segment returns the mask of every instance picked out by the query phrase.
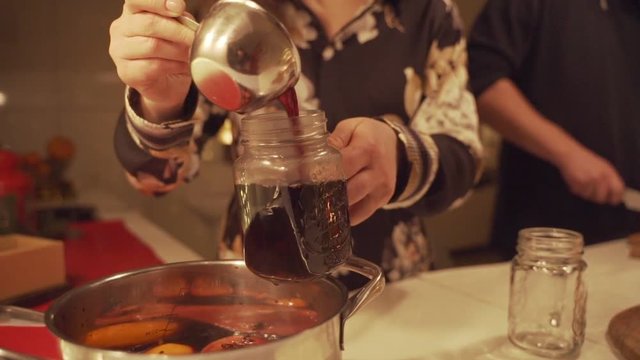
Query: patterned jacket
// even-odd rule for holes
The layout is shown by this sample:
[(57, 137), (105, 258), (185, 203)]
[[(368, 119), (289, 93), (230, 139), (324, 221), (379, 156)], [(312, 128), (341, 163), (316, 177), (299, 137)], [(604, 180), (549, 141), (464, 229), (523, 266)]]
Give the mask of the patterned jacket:
[[(478, 135), (478, 121), (474, 99), (467, 87), (468, 80), (466, 43), (457, 9), (451, 0), (428, 0), (372, 1), (331, 39), (327, 38), (317, 17), (300, 0), (278, 1), (278, 13), (300, 51), (303, 74), (296, 86), (301, 109), (321, 109), (326, 112), (330, 131), (340, 120), (356, 116), (377, 117), (391, 125), (398, 135), (401, 147), (396, 191), (391, 201), (362, 224), (353, 227), (354, 254), (380, 264), (391, 282), (430, 268), (430, 249), (420, 217), (446, 210), (461, 203), (471, 189), (481, 170), (482, 147)], [(199, 170), (199, 147), (228, 120), (238, 135), (239, 115), (222, 111), (209, 103), (192, 87), (185, 105), (184, 116), (168, 126), (150, 124), (137, 115), (137, 91), (127, 88), (125, 109), (116, 130), (115, 143), (118, 156), (134, 186), (144, 192), (152, 194), (164, 193), (193, 178)], [(221, 241), (219, 256), (225, 258), (242, 256), (241, 235), (236, 206), (232, 203), (224, 237)], [(349, 286), (357, 286), (348, 279)]]

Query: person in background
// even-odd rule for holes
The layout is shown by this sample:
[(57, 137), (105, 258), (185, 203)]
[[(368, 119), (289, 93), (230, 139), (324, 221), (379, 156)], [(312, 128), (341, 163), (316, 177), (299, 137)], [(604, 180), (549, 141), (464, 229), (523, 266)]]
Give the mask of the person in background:
[[(430, 249), (420, 216), (441, 212), (460, 203), (470, 191), (481, 170), (482, 149), (477, 132), (478, 122), (474, 99), (467, 87), (466, 44), (456, 8), (450, 0), (395, 1), (369, 0), (283, 1), (257, 1), (279, 18), (288, 30), (300, 53), (303, 73), (295, 88), (302, 109), (320, 109), (326, 112), (331, 143), (341, 151), (346, 176), (355, 255), (380, 264), (389, 280), (397, 280), (428, 269), (430, 265)], [(116, 152), (133, 186), (148, 194), (162, 194), (194, 178), (199, 169), (198, 150), (205, 140), (219, 129), (225, 119), (231, 120), (236, 131), (240, 125), (239, 114), (224, 112), (200, 96), (189, 74), (189, 49), (195, 34), (173, 18), (186, 10), (183, 0), (126, 0), (120, 17), (111, 24), (110, 54), (126, 87), (125, 109), (116, 127), (115, 138)], [(220, 243), (219, 258), (238, 258), (242, 256), (242, 242), (236, 201), (230, 205), (224, 238)]]
[(476, 21), (469, 37), (470, 82), (477, 99), (480, 118), (500, 133), (505, 139), (500, 157), (499, 186), (492, 237), (493, 244), (509, 258), (514, 254), (518, 230), (526, 227), (545, 226), (566, 228), (582, 233), (587, 244), (619, 238), (640, 230), (640, 216), (626, 209), (622, 202), (625, 187), (640, 188), (640, 69), (640, 0), (490, 0)]

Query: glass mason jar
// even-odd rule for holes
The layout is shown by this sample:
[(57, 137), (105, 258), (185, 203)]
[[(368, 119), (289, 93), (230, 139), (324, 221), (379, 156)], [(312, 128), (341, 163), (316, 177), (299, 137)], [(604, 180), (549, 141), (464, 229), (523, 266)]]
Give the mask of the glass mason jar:
[(569, 230), (550, 228), (529, 228), (519, 231), (517, 253), (512, 262), (510, 285), (510, 296), (508, 322), (508, 337), (513, 344), (531, 353), (549, 357), (560, 357), (578, 352), (584, 340), (586, 321), (585, 317), (587, 292), (583, 279), (583, 272), (586, 268), (586, 262), (582, 259), (583, 249), (583, 239), (581, 234)]
[(325, 275), (344, 263), (351, 256), (352, 248), (345, 177), (340, 153), (327, 144), (328, 134), (325, 115), (323, 111), (301, 111), (298, 117), (288, 117), (284, 111), (245, 117), (241, 125), (241, 155), (234, 163), (235, 187), (239, 202), (244, 239), (244, 257), (248, 268), (259, 276), (276, 280), (306, 280)]

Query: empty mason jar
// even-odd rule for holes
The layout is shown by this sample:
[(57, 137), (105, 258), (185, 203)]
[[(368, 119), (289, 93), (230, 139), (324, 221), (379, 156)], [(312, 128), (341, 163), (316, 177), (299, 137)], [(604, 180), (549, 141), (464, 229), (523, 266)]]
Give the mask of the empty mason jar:
[(275, 280), (306, 280), (326, 275), (347, 261), (352, 253), (352, 246), (345, 176), (340, 153), (327, 144), (328, 133), (324, 111), (301, 111), (299, 116), (289, 117), (284, 111), (252, 116), (243, 119), (241, 127), (242, 154), (234, 163), (236, 192), (239, 201), (244, 238), (244, 256), (247, 267), (259, 276)]
[(517, 253), (512, 262), (510, 288), (508, 336), (513, 344), (533, 354), (551, 357), (560, 357), (578, 352), (584, 340), (586, 321), (585, 317), (587, 292), (583, 279), (583, 272), (586, 268), (586, 264), (582, 257), (583, 251), (583, 239), (581, 234), (570, 230), (551, 228), (529, 228), (519, 231)]

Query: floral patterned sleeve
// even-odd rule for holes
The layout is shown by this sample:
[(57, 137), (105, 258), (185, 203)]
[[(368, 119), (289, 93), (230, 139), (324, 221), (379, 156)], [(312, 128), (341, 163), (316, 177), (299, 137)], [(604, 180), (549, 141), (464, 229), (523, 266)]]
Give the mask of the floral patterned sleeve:
[(200, 166), (199, 151), (207, 136), (218, 130), (225, 118), (225, 113), (213, 111), (212, 106), (199, 96), (197, 90), (192, 86), (184, 106), (183, 115), (180, 119), (159, 124), (148, 122), (139, 115), (137, 110), (139, 98), (139, 94), (133, 89), (127, 87), (125, 98), (125, 108), (116, 127), (114, 142), (117, 157), (126, 171), (127, 178), (133, 187), (148, 195), (161, 195), (172, 190), (182, 183), (188, 182), (196, 176)]
[(430, 213), (437, 212), (461, 203), (481, 173), (482, 146), (479, 139), (477, 113), (474, 98), (468, 88), (467, 51), (463, 30), (456, 6), (450, 0), (434, 1), (428, 9), (428, 18), (434, 19), (424, 25), (425, 38), (430, 40), (423, 69), (415, 69), (409, 67), (405, 69), (406, 84), (404, 98), (406, 114), (411, 114), (408, 124), (388, 115), (383, 118), (397, 131), (404, 145), (409, 166), (408, 173), (403, 189), (396, 192), (397, 196), (386, 208), (420, 207)]

